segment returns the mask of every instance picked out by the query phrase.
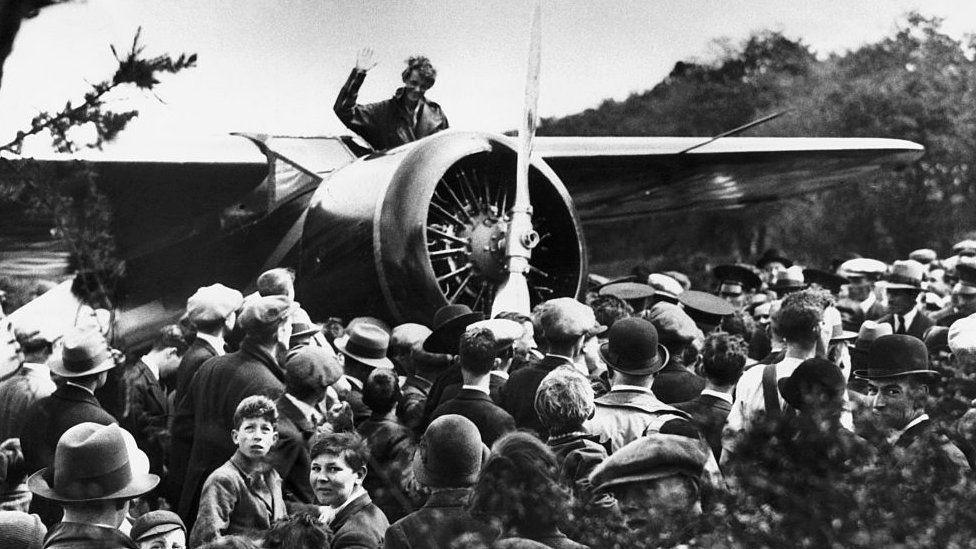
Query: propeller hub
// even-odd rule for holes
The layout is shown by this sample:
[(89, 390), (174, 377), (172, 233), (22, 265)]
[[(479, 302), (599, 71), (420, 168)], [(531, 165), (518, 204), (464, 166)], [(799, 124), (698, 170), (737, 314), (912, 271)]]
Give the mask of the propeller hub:
[(496, 282), (502, 280), (506, 272), (505, 263), (505, 244), (508, 228), (508, 223), (487, 215), (477, 215), (468, 235), (471, 249), (470, 261), (474, 267), (474, 271), (486, 279)]

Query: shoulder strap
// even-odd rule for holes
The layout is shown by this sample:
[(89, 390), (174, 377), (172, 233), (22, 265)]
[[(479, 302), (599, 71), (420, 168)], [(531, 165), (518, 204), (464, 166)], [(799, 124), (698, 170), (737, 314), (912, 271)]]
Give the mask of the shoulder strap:
[(776, 364), (769, 364), (764, 367), (762, 381), (764, 403), (767, 419), (774, 421), (780, 420), (781, 411), (777, 386), (776, 371)]

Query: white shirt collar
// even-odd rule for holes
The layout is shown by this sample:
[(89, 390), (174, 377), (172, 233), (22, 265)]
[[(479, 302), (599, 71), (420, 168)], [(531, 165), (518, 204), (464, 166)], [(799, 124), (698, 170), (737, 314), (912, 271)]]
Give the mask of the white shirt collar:
[(85, 386), (74, 383), (70, 381), (66, 381), (64, 385), (72, 386), (81, 389), (90, 394), (94, 397), (94, 391), (89, 388)]
[(733, 400), (732, 395), (725, 393), (706, 388), (701, 391), (701, 395), (710, 395), (732, 404)]
[(160, 377), (159, 371), (159, 367), (155, 360), (153, 359), (151, 353), (143, 356), (140, 360), (146, 365), (156, 380), (158, 381)]
[(333, 518), (343, 509), (351, 503), (361, 496), (366, 493), (365, 489), (361, 485), (354, 490), (346, 500), (339, 506), (334, 508)]
[(490, 396), (490, 389), (481, 385), (468, 385), (466, 384), (462, 386), (462, 389), (466, 389), (478, 391)]
[(492, 370), (489, 374), (494, 375), (500, 377), (503, 379), (508, 380), (509, 378), (509, 373), (505, 371), (497, 370)]
[(869, 296), (865, 300), (861, 302), (859, 306), (863, 313), (867, 313), (870, 308), (877, 302), (877, 298), (875, 294), (873, 288)]
[(900, 438), (911, 428), (920, 423), (924, 421), (929, 420), (929, 416), (924, 413), (910, 422), (901, 430), (894, 433), (887, 438), (888, 442), (893, 445), (897, 443)]
[(648, 388), (640, 386), (629, 385), (623, 384), (611, 385), (611, 392), (628, 391), (636, 391), (645, 393), (652, 394), (652, 391)]
[(918, 311), (917, 307), (913, 307), (909, 312), (902, 316), (902, 319), (906, 325), (902, 328), (905, 332), (910, 327)]
[(314, 424), (318, 424), (318, 421), (321, 416), (321, 412), (314, 407), (298, 399), (289, 393), (285, 393), (285, 395), (303, 414), (307, 420)]
[(213, 347), (217, 354), (217, 356), (221, 356), (225, 354), (224, 346), (225, 342), (224, 342), (223, 338), (215, 336), (208, 334), (198, 332), (196, 337), (208, 343)]

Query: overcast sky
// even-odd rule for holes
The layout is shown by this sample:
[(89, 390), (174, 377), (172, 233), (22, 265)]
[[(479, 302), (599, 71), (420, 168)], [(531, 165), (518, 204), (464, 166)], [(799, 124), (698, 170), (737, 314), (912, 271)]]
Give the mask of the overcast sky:
[[(328, 135), (345, 131), (332, 112), (335, 95), (353, 65), (358, 47), (374, 47), (381, 64), (370, 72), (360, 96), (361, 103), (388, 98), (398, 85), (404, 59), (415, 52), (429, 55), (440, 74), (428, 96), (443, 106), (453, 127), (494, 131), (517, 127), (521, 111), (531, 3), (508, 0), (381, 1), (327, 0), (86, 0), (47, 8), (25, 23), (7, 62), (0, 97), (0, 136), (4, 141), (41, 109), (58, 109), (68, 98), (80, 99), (88, 83), (108, 78), (116, 67), (108, 44), (125, 51), (139, 25), (148, 54), (194, 52), (200, 57), (198, 67), (166, 79), (153, 97), (138, 93), (116, 99), (115, 108), (137, 107), (142, 112), (122, 138), (127, 145), (180, 136), (191, 138), (241, 131), (296, 135)], [(821, 55), (853, 48), (892, 32), (906, 11), (914, 9), (946, 18), (945, 29), (956, 37), (976, 30), (976, 1), (924, 1), (808, 0), (801, 3), (778, 0), (667, 0), (620, 2), (585, 0), (546, 0), (543, 4), (542, 68), (540, 110), (543, 116), (565, 115), (598, 105), (605, 98), (621, 99), (655, 85), (677, 61), (715, 56), (714, 39), (741, 40), (757, 29), (774, 29), (804, 40)]]

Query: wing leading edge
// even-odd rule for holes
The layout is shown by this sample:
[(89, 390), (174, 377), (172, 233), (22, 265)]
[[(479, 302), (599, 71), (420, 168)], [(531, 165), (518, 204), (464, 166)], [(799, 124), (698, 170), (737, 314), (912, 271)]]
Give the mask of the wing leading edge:
[(924, 152), (922, 145), (904, 140), (873, 138), (821, 138), (733, 137), (720, 139), (688, 152), (682, 152), (707, 140), (695, 137), (539, 137), (534, 149), (558, 174), (572, 194), (581, 219), (589, 224), (634, 219), (662, 212), (724, 209), (777, 200), (824, 189), (851, 182), (883, 166), (904, 166), (920, 158)]

